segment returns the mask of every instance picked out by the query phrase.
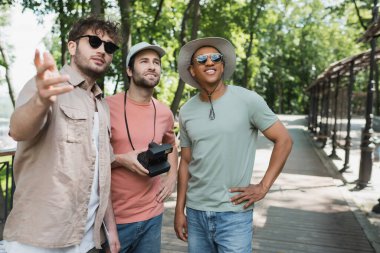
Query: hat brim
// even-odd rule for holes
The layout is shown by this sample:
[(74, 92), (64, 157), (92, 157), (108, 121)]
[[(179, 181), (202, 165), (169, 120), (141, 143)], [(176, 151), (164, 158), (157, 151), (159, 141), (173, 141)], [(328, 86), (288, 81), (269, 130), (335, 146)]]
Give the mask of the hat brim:
[(166, 54), (165, 50), (159, 46), (158, 45), (154, 45), (144, 42), (140, 42), (132, 47), (129, 52), (127, 56), (126, 63), (126, 67), (128, 68), (131, 58), (140, 52), (146, 50), (152, 50), (156, 52), (159, 56), (161, 58)]
[(208, 37), (194, 40), (189, 42), (182, 47), (179, 53), (178, 64), (178, 71), (181, 79), (186, 83), (194, 87), (199, 89), (201, 87), (196, 80), (192, 76), (189, 70), (189, 67), (191, 62), (191, 58), (195, 52), (201, 47), (210, 46), (215, 48), (223, 55), (224, 65), (224, 72), (223, 79), (229, 79), (232, 75), (235, 69), (236, 63), (236, 58), (235, 49), (231, 43), (227, 40), (223, 38), (217, 37)]
[(166, 53), (161, 47), (154, 45), (150, 45), (152, 46), (148, 46), (141, 49), (137, 51), (134, 55), (144, 50), (149, 50), (149, 49), (154, 51), (157, 52), (160, 58), (164, 56)]

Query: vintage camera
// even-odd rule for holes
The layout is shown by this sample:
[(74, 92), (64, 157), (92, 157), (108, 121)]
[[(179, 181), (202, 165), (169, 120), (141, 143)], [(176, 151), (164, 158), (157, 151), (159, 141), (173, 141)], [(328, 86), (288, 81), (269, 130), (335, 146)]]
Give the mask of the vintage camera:
[(167, 172), (170, 168), (170, 164), (167, 161), (167, 155), (172, 152), (173, 148), (171, 144), (164, 144), (160, 145), (156, 143), (152, 142), (148, 145), (148, 150), (139, 154), (138, 154), (137, 158), (140, 163), (149, 171), (149, 176), (153, 177), (160, 174)]

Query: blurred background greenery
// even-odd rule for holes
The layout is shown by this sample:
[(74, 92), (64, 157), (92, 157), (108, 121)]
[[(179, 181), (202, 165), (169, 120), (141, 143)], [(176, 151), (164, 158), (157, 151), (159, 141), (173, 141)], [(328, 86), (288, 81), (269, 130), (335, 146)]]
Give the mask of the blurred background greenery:
[[(68, 59), (66, 44), (68, 32), (75, 21), (80, 17), (95, 14), (120, 23), (123, 38), (122, 47), (115, 55), (112, 67), (105, 78), (99, 81), (104, 87), (106, 95), (111, 95), (123, 89), (125, 85), (125, 58), (130, 46), (141, 41), (156, 43), (166, 49), (167, 54), (163, 59), (163, 72), (160, 84), (156, 90), (155, 96), (171, 107), (175, 116), (181, 105), (190, 97), (196, 93), (194, 89), (180, 81), (176, 69), (178, 52), (181, 46), (191, 39), (209, 36), (220, 36), (229, 40), (235, 45), (237, 56), (237, 68), (232, 78), (226, 83), (243, 86), (256, 91), (263, 96), (274, 111), (280, 114), (307, 114), (309, 103), (306, 89), (317, 76), (333, 62), (368, 49), (370, 45), (356, 42), (372, 20), (372, 1), (348, 0), (335, 1), (323, 0), (120, 0), (116, 1), (94, 0), (46, 0), (30, 1), (26, 0), (10, 1), (0, 1), (0, 26), (9, 25), (9, 14), (12, 5), (19, 4), (25, 10), (31, 10), (42, 24), (47, 15), (55, 14), (55, 21), (51, 32), (44, 40), (44, 44), (53, 55), (61, 67)], [(12, 63), (12, 48), (0, 39), (0, 67), (6, 71)], [(6, 74), (0, 76), (0, 85), (7, 85), (11, 99), (15, 97), (11, 81)], [(357, 86), (365, 86), (368, 78), (364, 77), (357, 79)]]

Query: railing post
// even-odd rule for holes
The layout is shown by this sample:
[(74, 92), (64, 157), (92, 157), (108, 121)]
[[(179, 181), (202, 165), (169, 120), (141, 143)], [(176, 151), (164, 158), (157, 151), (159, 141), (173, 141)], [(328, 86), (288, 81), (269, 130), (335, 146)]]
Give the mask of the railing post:
[(0, 171), (3, 171), (5, 168), (5, 189), (2, 189), (3, 192), (0, 192), (0, 194), (5, 194), (4, 201), (4, 205), (2, 208), (4, 213), (4, 217), (1, 217), (1, 222), (5, 222), (9, 212), (12, 207), (13, 203), (13, 194), (15, 189), (15, 185), (13, 177), (13, 164), (15, 152), (12, 148), (8, 150), (0, 150), (0, 157), (5, 157), (10, 156), (11, 158), (11, 162), (9, 161), (5, 161), (1, 162)]
[(312, 119), (313, 103), (313, 98), (312, 93), (313, 89), (311, 88), (309, 91), (309, 99), (310, 97), (309, 104), (309, 108), (307, 122), (308, 126), (308, 130), (311, 131), (312, 129)]
[(14, 208), (13, 207), (13, 198), (16, 187), (16, 185), (14, 179), (14, 171), (13, 167), (14, 163), (14, 153), (12, 156), (11, 176), (11, 193), (10, 197), (11, 197), (10, 205), (10, 209)]
[[(360, 165), (359, 174), (359, 178), (357, 184), (355, 188), (358, 190), (365, 188), (368, 184), (371, 178), (373, 162), (372, 159), (372, 154), (375, 147), (372, 137), (373, 133), (372, 122), (373, 124), (373, 92), (375, 80), (374, 79), (375, 58), (376, 48), (376, 38), (372, 36), (371, 43), (370, 62), (369, 81), (367, 87), (366, 115), (365, 113), (366, 123), (364, 128), (362, 131), (361, 146), (360, 144), (361, 152)], [(373, 22), (377, 21), (378, 15), (378, 11), (377, 0), (374, 0), (373, 18)]]
[(310, 98), (308, 122), (308, 130), (312, 133), (314, 133), (314, 120), (315, 114), (314, 116), (315, 104), (315, 97), (314, 93), (315, 87), (312, 87), (309, 92), (310, 94)]
[(319, 122), (318, 124), (319, 128), (318, 135), (321, 135), (323, 131), (323, 113), (324, 103), (323, 103), (325, 99), (323, 95), (323, 83), (319, 83), (321, 84), (318, 84), (319, 104), (320, 105), (319, 108), (321, 110), (317, 113), (319, 113)]
[(336, 153), (337, 143), (337, 121), (338, 113), (337, 115), (338, 109), (338, 98), (339, 92), (340, 78), (340, 74), (338, 73), (335, 89), (335, 93), (334, 98), (335, 99), (334, 104), (334, 123), (333, 127), (332, 144), (332, 153), (328, 156), (333, 159), (337, 159), (339, 158)]
[(9, 182), (10, 170), (10, 166), (8, 161), (6, 164), (6, 184), (5, 191), (6, 191), (4, 207), (4, 216), (5, 220), (8, 214), (8, 210), (9, 194)]
[(353, 86), (355, 82), (355, 76), (354, 72), (355, 60), (352, 60), (350, 66), (350, 76), (349, 83), (347, 89), (347, 126), (346, 128), (347, 134), (345, 138), (345, 159), (343, 167), (340, 171), (342, 173), (346, 171), (346, 170), (350, 168), (349, 162), (350, 154), (350, 150), (352, 145), (351, 142), (350, 132), (351, 130), (351, 124), (352, 104), (352, 94)]
[(317, 133), (317, 129), (318, 115), (318, 91), (317, 87), (314, 87), (313, 90), (313, 101), (314, 99), (313, 108), (313, 133), (315, 134)]
[(318, 122), (319, 106), (320, 108), (319, 104), (320, 106), (319, 96), (320, 98), (319, 93), (319, 86), (318, 84), (316, 90), (317, 90), (316, 94), (317, 92), (317, 102), (315, 108), (315, 133), (317, 133), (318, 126), (319, 126)]
[(376, 97), (375, 104), (375, 115), (379, 116), (380, 114), (380, 96), (378, 96), (379, 94), (379, 85), (378, 87), (379, 81), (379, 68), (377, 63), (375, 60), (375, 87), (374, 85), (375, 91), (375, 95), (376, 93), (375, 99)]
[[(328, 139), (329, 133), (329, 126), (330, 110), (330, 103), (331, 87), (331, 76), (329, 76), (327, 86), (327, 97), (326, 95), (327, 100), (326, 109), (327, 107), (326, 114), (326, 129), (325, 133)], [(327, 143), (327, 138), (326, 141)]]
[(320, 105), (320, 119), (319, 126), (318, 141), (322, 141), (324, 147), (325, 141), (323, 138), (324, 133), (325, 131), (324, 122), (324, 118), (326, 114), (326, 106), (324, 93), (325, 91), (325, 82), (323, 82), (319, 84), (320, 86), (320, 92), (321, 96)]

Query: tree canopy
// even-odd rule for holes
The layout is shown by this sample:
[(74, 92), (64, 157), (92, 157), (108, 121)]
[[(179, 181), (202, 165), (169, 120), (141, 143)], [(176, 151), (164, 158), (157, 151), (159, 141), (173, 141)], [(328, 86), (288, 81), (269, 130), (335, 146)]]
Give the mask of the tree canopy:
[(305, 91), (309, 84), (331, 63), (369, 48), (368, 44), (360, 44), (356, 41), (371, 21), (372, 14), (372, 1), (347, 0), (341, 1), (315, 0), (163, 0), (120, 0), (116, 1), (90, 0), (73, 1), (69, 0), (42, 0), (34, 1), (24, 0), (0, 2), (2, 6), (17, 2), (25, 8), (31, 9), (42, 21), (46, 14), (54, 12), (57, 16), (50, 39), (50, 49), (58, 62), (63, 65), (67, 60), (66, 46), (67, 34), (71, 26), (79, 17), (92, 14), (101, 15), (109, 19), (120, 22), (123, 36), (122, 50), (116, 53), (112, 67), (104, 80), (106, 94), (110, 95), (123, 89), (126, 84), (125, 71), (125, 58), (130, 46), (141, 41), (160, 44), (167, 52), (162, 63), (163, 70), (160, 84), (156, 89), (155, 96), (171, 107), (172, 111), (176, 114), (180, 106), (197, 91), (180, 81), (177, 72), (177, 59), (180, 47), (189, 40), (209, 36), (219, 36), (230, 40), (236, 48), (237, 60), (237, 68), (231, 80), (227, 80), (228, 84), (239, 85), (256, 91), (265, 98), (271, 108), (277, 113), (308, 113), (308, 98)]

